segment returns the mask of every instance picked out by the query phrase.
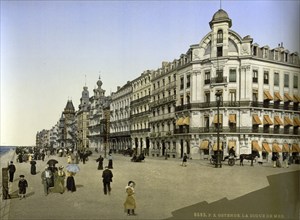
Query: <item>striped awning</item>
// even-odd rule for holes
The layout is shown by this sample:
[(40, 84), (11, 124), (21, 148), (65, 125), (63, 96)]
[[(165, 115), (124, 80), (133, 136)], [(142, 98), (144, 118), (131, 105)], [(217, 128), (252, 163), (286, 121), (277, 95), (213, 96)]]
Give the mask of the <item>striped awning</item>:
[(207, 140), (205, 140), (201, 142), (200, 147), (201, 150), (208, 150), (209, 148), (209, 141)]
[(282, 151), (278, 144), (277, 143), (273, 143), (272, 147), (272, 151), (275, 152), (282, 152)]
[(234, 140), (229, 140), (228, 145), (228, 149), (234, 148), (235, 151), (236, 148), (236, 141)]
[(298, 117), (294, 117), (296, 118), (293, 118), (294, 125), (295, 127), (299, 127), (300, 125), (300, 119)]
[[(217, 124), (218, 122), (218, 116), (216, 115), (214, 115), (213, 123)], [(222, 124), (222, 115), (219, 114), (219, 123)]]
[(190, 123), (190, 117), (185, 117), (183, 121), (183, 125), (189, 125)]
[(295, 103), (299, 103), (300, 101), (300, 96), (298, 95), (294, 95), (294, 101)]
[(300, 154), (300, 149), (298, 144), (296, 143), (295, 142), (292, 146), (292, 152), (299, 152)]
[(262, 151), (261, 147), (259, 146), (258, 141), (254, 140), (253, 142), (252, 140), (252, 150), (255, 151)]
[(263, 146), (263, 150), (264, 152), (268, 152), (268, 153), (272, 152), (270, 148), (268, 143), (267, 142), (263, 142), (262, 145)]
[(274, 101), (282, 101), (283, 99), (280, 94), (279, 92), (274, 92)]
[(273, 125), (273, 123), (271, 119), (268, 115), (264, 115), (264, 125)]
[[(213, 146), (213, 151), (217, 151), (218, 149), (218, 147), (216, 146), (218, 146), (216, 141)], [(222, 151), (223, 150), (222, 147), (222, 142), (219, 142), (219, 150)]]
[(257, 125), (261, 125), (262, 123), (258, 115), (253, 115), (252, 120), (252, 124)]
[(293, 98), (287, 93), (284, 93), (284, 102), (293, 102)]
[(264, 91), (264, 100), (273, 100), (273, 98), (269, 91), (265, 90)]
[(289, 146), (286, 142), (285, 144), (283, 144), (282, 152), (289, 152)]
[(293, 122), (291, 121), (289, 117), (285, 116), (284, 119), (284, 126), (293, 126)]
[(176, 122), (176, 125), (179, 126), (183, 125), (184, 118), (180, 117)]
[(275, 116), (274, 119), (274, 125), (283, 125), (283, 123), (280, 118), (279, 116)]
[(229, 117), (229, 122), (232, 123), (236, 123), (236, 115), (234, 114), (230, 114)]

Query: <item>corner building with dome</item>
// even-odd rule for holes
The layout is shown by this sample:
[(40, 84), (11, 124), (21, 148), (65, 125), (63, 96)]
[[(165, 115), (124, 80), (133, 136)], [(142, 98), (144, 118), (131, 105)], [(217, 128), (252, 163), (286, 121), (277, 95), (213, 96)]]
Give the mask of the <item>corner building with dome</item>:
[[(290, 51), (284, 48), (282, 43), (273, 49), (253, 43), (253, 39), (249, 36), (242, 37), (231, 29), (233, 23), (226, 11), (220, 9), (213, 16), (209, 24), (211, 31), (197, 44), (191, 45), (187, 52), (172, 62), (163, 62), (162, 67), (152, 72), (151, 79), (151, 96), (149, 120), (150, 156), (161, 156), (181, 158), (185, 152), (192, 159), (206, 159), (217, 150), (217, 136), (219, 124), (219, 149), (222, 150), (224, 156), (228, 155), (229, 148), (234, 148), (237, 155), (244, 154), (250, 154), (254, 151), (258, 152), (264, 161), (269, 161), (273, 152), (288, 152), (299, 160), (299, 139), (300, 113), (299, 109), (300, 95), (299, 89), (300, 85), (300, 66), (298, 53)], [(219, 118), (217, 111), (219, 102)], [(219, 98), (218, 103), (216, 93)]]

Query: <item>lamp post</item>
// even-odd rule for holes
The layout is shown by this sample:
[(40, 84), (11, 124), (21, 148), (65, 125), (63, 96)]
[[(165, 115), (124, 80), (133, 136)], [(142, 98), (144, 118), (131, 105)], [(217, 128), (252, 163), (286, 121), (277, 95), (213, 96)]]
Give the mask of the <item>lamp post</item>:
[(223, 93), (219, 90), (218, 90), (215, 95), (216, 95), (217, 107), (217, 156), (215, 166), (215, 168), (221, 168), (222, 166), (221, 160), (220, 147), (220, 123), (219, 112), (220, 102), (220, 98), (222, 94)]

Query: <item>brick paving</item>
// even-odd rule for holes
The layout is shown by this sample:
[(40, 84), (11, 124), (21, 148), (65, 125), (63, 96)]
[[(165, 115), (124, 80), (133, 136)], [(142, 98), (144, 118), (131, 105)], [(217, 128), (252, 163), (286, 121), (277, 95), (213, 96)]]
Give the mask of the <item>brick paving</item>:
[[(60, 165), (67, 166), (67, 157), (50, 156), (43, 161), (37, 161), (37, 176), (30, 175), (30, 163), (16, 163), (17, 170), (16, 175), (24, 174), (28, 182), (27, 198), (22, 200), (14, 197), (10, 200), (1, 201), (1, 219), (37, 219), (42, 220), (47, 219), (165, 219), (172, 217), (172, 212), (201, 202), (210, 203), (223, 199), (232, 200), (269, 186), (267, 176), (282, 173), (300, 170), (300, 165), (293, 165), (288, 168), (273, 168), (271, 164), (260, 165), (256, 164), (252, 168), (248, 162), (244, 162), (245, 166), (241, 167), (237, 165), (231, 167), (225, 164), (221, 168), (215, 168), (206, 160), (188, 160), (187, 168), (180, 166), (182, 160), (170, 158), (170, 159), (146, 157), (145, 162), (139, 163), (130, 162), (130, 157), (114, 154), (114, 163), (112, 189), (111, 195), (104, 195), (102, 188), (102, 171), (97, 170), (96, 158), (99, 154), (94, 153), (86, 164), (79, 163), (81, 170), (75, 177), (77, 192), (66, 192), (62, 194), (52, 193), (47, 196), (44, 195), (40, 175), (45, 166), (48, 159), (57, 159)], [(125, 187), (129, 180), (136, 181), (136, 197), (137, 203), (136, 216), (126, 216), (122, 205), (126, 198)], [(16, 178), (12, 186), (13, 196), (17, 189), (18, 178)], [(104, 159), (104, 166), (108, 161)]]

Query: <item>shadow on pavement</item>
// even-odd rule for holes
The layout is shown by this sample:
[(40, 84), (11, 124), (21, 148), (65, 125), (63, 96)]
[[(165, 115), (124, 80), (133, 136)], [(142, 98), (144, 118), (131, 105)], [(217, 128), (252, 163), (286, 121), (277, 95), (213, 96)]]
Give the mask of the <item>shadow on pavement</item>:
[(172, 212), (172, 217), (167, 220), (200, 219), (291, 219), (299, 219), (299, 209), (300, 205), (299, 196), (299, 187), (300, 171), (295, 171), (269, 176), (268, 175), (269, 186), (265, 188), (258, 190), (232, 200), (225, 198), (209, 204), (204, 201)]

